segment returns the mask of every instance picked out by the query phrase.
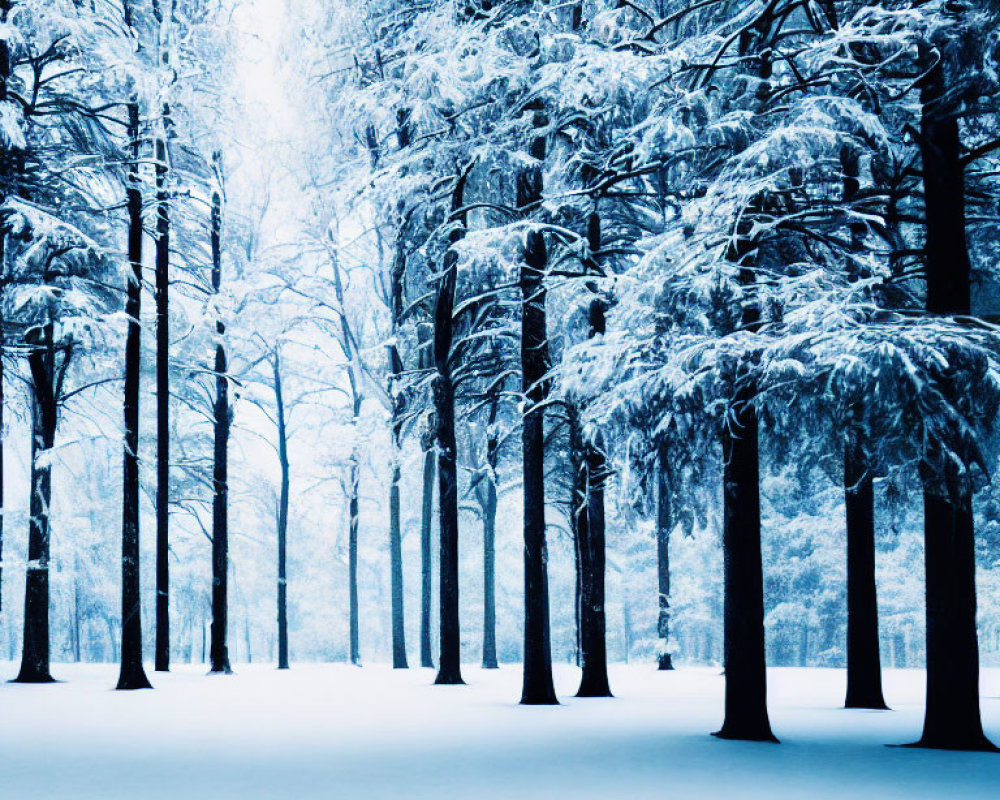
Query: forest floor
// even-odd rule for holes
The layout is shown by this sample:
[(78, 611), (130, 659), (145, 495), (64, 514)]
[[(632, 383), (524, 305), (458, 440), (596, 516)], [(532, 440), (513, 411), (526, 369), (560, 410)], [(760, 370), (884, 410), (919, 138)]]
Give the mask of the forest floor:
[[(493, 673), (465, 667), (466, 687), (435, 687), (431, 670), (393, 671), (385, 666), (296, 665), (286, 673), (264, 666), (241, 666), (233, 676), (206, 677), (202, 667), (182, 666), (169, 675), (150, 673), (157, 690), (124, 694), (112, 691), (118, 671), (109, 665), (57, 665), (53, 671), (62, 683), (39, 686), (0, 684), (0, 797), (13, 799), (270, 800), (494, 799), (635, 800), (696, 797), (715, 798), (988, 798), (1000, 792), (1000, 755), (938, 752), (884, 746), (916, 740), (921, 727), (923, 672), (886, 670), (886, 695), (892, 712), (845, 711), (841, 707), (845, 677), (840, 670), (772, 669), (770, 675), (771, 720), (782, 745), (722, 741), (708, 735), (721, 721), (723, 681), (718, 670), (697, 667), (660, 674), (648, 665), (612, 666), (613, 700), (573, 700), (578, 670), (558, 665), (555, 679), (564, 704), (559, 707), (519, 707), (520, 672), (512, 665)], [(982, 707), (989, 734), (1000, 743), (1000, 669), (984, 670)], [(14, 665), (0, 663), (0, 674), (15, 675)]]

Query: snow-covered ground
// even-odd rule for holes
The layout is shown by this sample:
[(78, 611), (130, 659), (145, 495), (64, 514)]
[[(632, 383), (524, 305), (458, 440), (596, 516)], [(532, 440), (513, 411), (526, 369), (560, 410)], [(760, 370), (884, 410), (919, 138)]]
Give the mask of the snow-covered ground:
[[(466, 666), (467, 687), (434, 687), (428, 670), (397, 671), (380, 666), (296, 665), (286, 674), (265, 666), (243, 667), (232, 677), (207, 677), (200, 668), (184, 666), (169, 675), (153, 675), (155, 692), (112, 692), (117, 669), (102, 665), (58, 666), (53, 672), (66, 682), (47, 686), (0, 685), (0, 797), (13, 800), (133, 798), (167, 800), (283, 798), (345, 800), (485, 798), (603, 800), (707, 798), (984, 798), (1000, 796), (1000, 755), (936, 752), (884, 746), (915, 740), (920, 730), (923, 675), (920, 671), (886, 671), (886, 693), (893, 712), (846, 711), (840, 708), (844, 684), (843, 671), (775, 669), (770, 673), (772, 723), (782, 745), (728, 742), (707, 735), (720, 723), (723, 681), (717, 670), (696, 668), (661, 674), (646, 665), (612, 667), (613, 700), (572, 700), (578, 673), (573, 667), (557, 667), (557, 688), (565, 699), (561, 707), (517, 707), (521, 677), (516, 666), (491, 673)], [(1000, 669), (983, 673), (983, 713), (991, 737), (1000, 742)], [(0, 663), (0, 675), (15, 675), (13, 665)]]

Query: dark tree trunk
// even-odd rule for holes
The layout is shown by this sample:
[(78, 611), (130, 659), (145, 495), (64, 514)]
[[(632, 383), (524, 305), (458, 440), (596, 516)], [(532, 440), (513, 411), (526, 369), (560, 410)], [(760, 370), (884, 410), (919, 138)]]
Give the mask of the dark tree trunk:
[[(444, 271), (438, 290), (435, 312), (434, 339), (434, 360), (437, 373), (434, 382), (434, 397), (437, 429), (439, 500), (440, 550), (439, 568), (440, 572), (440, 652), (437, 684), (463, 684), (460, 668), (461, 650), (459, 604), (459, 540), (457, 484), (457, 452), (455, 430), (455, 396), (451, 366), (454, 325), (453, 315), (457, 277), (457, 252), (450, 247), (445, 256)], [(457, 177), (451, 204), (452, 223), (456, 226), (450, 234), (450, 243), (455, 244), (463, 238), (467, 222), (465, 215), (459, 212), (464, 204), (464, 194), (467, 172)]]
[(612, 697), (608, 679), (607, 660), (605, 602), (605, 528), (604, 485), (607, 469), (600, 439), (586, 448), (586, 463), (588, 487), (587, 525), (582, 528), (584, 535), (581, 548), (581, 658), (582, 674), (581, 683), (577, 693), (578, 697)]
[[(213, 411), (214, 427), (212, 556), (212, 617), (210, 650), (211, 672), (229, 674), (231, 670), (227, 644), (228, 610), (228, 444), (231, 426), (227, 358), (222, 338), (225, 333), (225, 324), (221, 320), (216, 323), (217, 340), (214, 368), (216, 391)], [(213, 191), (211, 216), (212, 288), (217, 295), (221, 289), (222, 256), (221, 251), (222, 217), (222, 201), (221, 190)], [(221, 156), (215, 153), (214, 160), (217, 166), (221, 163)]]
[(658, 454), (657, 477), (656, 512), (657, 570), (658, 578), (658, 608), (657, 631), (660, 643), (660, 651), (658, 659), (658, 669), (665, 671), (674, 669), (671, 653), (669, 647), (671, 614), (670, 609), (670, 583), (669, 538), (673, 525), (670, 473), (666, 446), (661, 446)]
[(290, 470), (288, 456), (288, 441), (279, 352), (275, 350), (272, 362), (277, 422), (279, 460), (281, 471), (281, 481), (277, 515), (278, 570), (277, 583), (278, 665), (278, 669), (289, 669), (289, 661), (287, 603), (287, 535), (289, 500)]
[(433, 449), (427, 449), (424, 454), (421, 527), (421, 616), (420, 639), (421, 666), (425, 668), (433, 668), (431, 633), (432, 575), (432, 542), (433, 504), (436, 458)]
[[(544, 404), (548, 395), (547, 381), (549, 362), (546, 322), (546, 293), (544, 280), (548, 259), (544, 234), (537, 230), (529, 230), (524, 243), (519, 280), (522, 302), (521, 346), (522, 390), (525, 400), (522, 433), (524, 512), (524, 600), (525, 606), (522, 705), (557, 704), (552, 675), (545, 520), (544, 463)], [(541, 163), (545, 157), (546, 141), (542, 133), (533, 139), (530, 152), (533, 163), (517, 175), (517, 207), (526, 217), (537, 210), (542, 198), (543, 182)], [(540, 109), (535, 111), (534, 126), (539, 129), (547, 125), (547, 119)]]
[(53, 680), (50, 674), (49, 593), (51, 476), (51, 466), (47, 461), (48, 453), (54, 445), (57, 417), (52, 322), (44, 326), (42, 337), (28, 357), (32, 379), (32, 412), (31, 471), (29, 512), (28, 564), (26, 574), (22, 658), (20, 670), (15, 682), (30, 683), (45, 683)]
[[(4, 438), (2, 433), (5, 429), (4, 410), (4, 369), (3, 358), (5, 351), (5, 325), (2, 311), (7, 282), (6, 265), (6, 233), (0, 233), (0, 621), (2, 621), (3, 553), (4, 516), (5, 509), (4, 494)], [(11, 69), (9, 43), (4, 38), (0, 43), (0, 103), (8, 101), (8, 85)], [(10, 7), (5, 5), (0, 11), (0, 22), (6, 24)], [(6, 199), (0, 194), (0, 201)]]
[[(882, 692), (875, 565), (874, 506), (873, 478), (868, 468), (862, 424), (864, 405), (860, 401), (854, 404), (848, 423), (848, 440), (845, 448), (844, 469), (847, 551), (847, 687), (845, 708), (886, 709)], [(840, 157), (843, 174), (843, 197), (846, 205), (854, 202), (859, 190), (860, 165), (858, 155), (852, 148), (844, 146)], [(866, 225), (853, 221), (850, 225), (850, 252), (853, 257), (864, 254)], [(852, 282), (861, 277), (853, 259), (849, 263), (849, 275)], [(837, 22), (832, 3), (829, 11), (832, 23)]]
[(486, 482), (483, 509), (483, 547), (484, 587), (483, 650), (482, 666), (486, 669), (498, 669), (498, 662), (496, 648), (496, 609), (495, 586), (496, 552), (495, 546), (496, 536), (497, 493), (496, 474), (499, 457), (499, 443), (494, 428), (500, 398), (494, 397), (491, 407), (487, 438), (487, 465), (489, 474)]
[(129, 222), (128, 241), (128, 255), (131, 269), (127, 287), (126, 314), (128, 321), (125, 360), (123, 488), (121, 647), (121, 665), (117, 689), (124, 690), (151, 688), (142, 663), (141, 597), (140, 588), (140, 499), (139, 444), (141, 359), (142, 241), (143, 237), (142, 200), (139, 167), (141, 151), (140, 109), (136, 101), (128, 106), (128, 134), (132, 147), (127, 200)]
[[(726, 680), (724, 723), (716, 735), (722, 738), (777, 742), (770, 728), (766, 702), (767, 692), (761, 536), (759, 441), (758, 417), (755, 403), (757, 388), (753, 363), (745, 360), (736, 375), (735, 388), (721, 433), (724, 469), (724, 664)], [(756, 245), (749, 237), (751, 224), (745, 220), (740, 225), (729, 255), (730, 261), (740, 266), (738, 277), (745, 294), (741, 323), (746, 330), (755, 331), (759, 327), (760, 313), (756, 300), (751, 297), (756, 276), (746, 262), (753, 258)]]
[[(403, 579), (400, 492), (401, 470), (400, 466), (403, 417), (405, 413), (405, 395), (401, 386), (404, 367), (398, 346), (394, 343), (388, 347), (391, 371), (389, 394), (392, 405), (391, 456), (392, 462), (389, 498), (390, 522), (389, 538), (390, 552), (392, 638), (393, 669), (408, 669), (405, 640), (404, 593)], [(394, 337), (398, 337), (402, 325), (404, 309), (404, 291), (405, 257), (402, 242), (398, 242), (392, 273), (392, 309)], [(401, 128), (400, 141), (401, 147), (405, 145), (406, 140), (402, 131), (408, 130), (404, 124)]]
[[(982, 730), (979, 695), (979, 658), (976, 619), (975, 557), (972, 490), (965, 476), (937, 476), (928, 463), (923, 471), (925, 537), (927, 670), (926, 711), (923, 732), (917, 746), (965, 750), (995, 750)], [(927, 286), (926, 305), (929, 314), (968, 315), (970, 311), (970, 264), (965, 231), (965, 188), (959, 125), (960, 101), (948, 95), (942, 59), (924, 78), (921, 89), (922, 114), (920, 143), (922, 152), (926, 225), (925, 262)]]
[[(581, 499), (585, 505), (582, 510), (586, 517), (586, 524), (579, 525), (580, 645), (582, 676), (577, 697), (612, 697), (608, 679), (607, 660), (605, 601), (605, 571), (606, 567), (604, 487), (608, 471), (602, 439), (599, 433), (595, 441), (583, 443), (584, 463), (584, 495)], [(606, 310), (604, 300), (598, 296), (591, 300), (589, 311), (589, 339), (604, 334), (606, 330)], [(601, 230), (600, 217), (595, 213), (590, 216), (588, 227), (589, 246), (592, 253), (598, 253), (601, 248)]]
[(170, 221), (167, 188), (167, 154), (166, 141), (161, 138), (156, 143), (157, 232), (156, 247), (156, 372), (157, 394), (157, 450), (156, 454), (157, 476), (156, 509), (156, 620), (155, 671), (168, 671), (170, 659), (169, 601), (169, 531), (170, 429), (169, 422), (170, 400), (169, 355), (170, 338), (169, 329), (169, 269)]
[[(436, 463), (434, 448), (435, 431), (431, 419), (428, 419), (427, 427), (422, 438), (422, 445), (424, 452), (422, 474), (421, 534), (420, 542), (421, 564), (420, 650), (421, 667), (433, 668), (431, 632), (432, 604), (432, 544), (433, 504)], [(430, 346), (430, 338), (432, 334), (432, 326), (424, 324), (417, 327), (420, 350), (419, 362), (422, 370), (433, 369), (434, 361)]]
[(845, 708), (886, 709), (882, 691), (875, 569), (874, 507), (872, 475), (867, 468), (864, 450), (859, 440), (860, 434), (854, 433), (845, 448), (845, 490), (847, 545), (847, 687)]
[(724, 609), (725, 629), (724, 661), (726, 681), (724, 724), (716, 735), (722, 738), (761, 741), (777, 741), (770, 728), (766, 703), (767, 696), (759, 487), (758, 420), (754, 404), (755, 388), (750, 377), (744, 374), (741, 387), (737, 390), (723, 434), (724, 482), (724, 533), (723, 538), (725, 589)]
[(569, 456), (571, 475), (571, 489), (569, 513), (574, 552), (574, 661), (577, 666), (582, 665), (582, 632), (581, 609), (583, 598), (583, 555), (582, 551), (586, 538), (586, 528), (589, 522), (586, 466), (584, 458), (583, 435), (579, 419), (579, 410), (569, 401), (566, 408), (569, 439)]
[[(350, 475), (348, 562), (349, 594), (349, 662), (360, 667), (359, 616), (358, 569), (359, 503), (360, 467), (359, 463), (360, 455), (356, 448), (352, 455)], [(356, 397), (354, 408), (355, 427), (360, 414), (360, 403)]]

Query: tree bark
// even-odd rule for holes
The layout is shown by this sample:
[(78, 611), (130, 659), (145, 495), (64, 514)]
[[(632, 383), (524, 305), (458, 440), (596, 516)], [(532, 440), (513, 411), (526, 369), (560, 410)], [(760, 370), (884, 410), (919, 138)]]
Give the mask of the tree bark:
[(490, 407), (489, 425), (487, 432), (487, 462), (488, 476), (485, 489), (485, 501), (483, 505), (483, 568), (484, 572), (483, 641), (482, 665), (484, 669), (498, 669), (496, 641), (496, 590), (495, 583), (496, 561), (496, 530), (497, 496), (496, 473), (499, 457), (499, 442), (494, 429), (498, 409), (499, 397), (494, 397)]
[(124, 406), (123, 504), (122, 553), (121, 662), (117, 690), (130, 690), (151, 688), (142, 663), (141, 597), (140, 588), (140, 488), (139, 461), (141, 358), (142, 242), (143, 236), (142, 203), (139, 163), (141, 152), (140, 108), (136, 100), (128, 105), (128, 134), (132, 149), (127, 198), (129, 224), (128, 237), (128, 255), (131, 268), (127, 286), (126, 314), (128, 320), (125, 360)]
[(660, 644), (660, 651), (658, 659), (658, 669), (662, 671), (674, 670), (672, 655), (669, 648), (671, 615), (670, 606), (670, 583), (669, 538), (673, 525), (673, 517), (671, 503), (671, 484), (667, 451), (665, 446), (661, 446), (658, 453), (656, 507), (657, 572), (658, 578), (658, 608), (657, 631)]
[[(360, 454), (355, 446), (351, 459), (350, 474), (348, 562), (349, 596), (349, 655), (350, 663), (357, 666), (361, 664), (359, 633), (358, 553), (359, 535), (359, 514)], [(360, 402), (356, 396), (354, 403), (354, 420), (356, 428), (360, 413)]]
[[(227, 357), (222, 338), (225, 333), (225, 324), (219, 319), (216, 323), (217, 342), (215, 350), (215, 398), (213, 410), (214, 428), (212, 556), (212, 612), (210, 658), (212, 673), (231, 673), (227, 641), (228, 613), (228, 443), (231, 425), (231, 412), (229, 396)], [(222, 219), (222, 190), (216, 189), (212, 196), (211, 226), (212, 268), (212, 290), (217, 296), (221, 289), (222, 256), (221, 251)], [(219, 168), (222, 156), (217, 153), (212, 158)]]
[(724, 532), (723, 537), (725, 588), (724, 610), (725, 628), (724, 660), (726, 681), (724, 724), (716, 735), (722, 738), (761, 741), (777, 741), (770, 728), (766, 702), (767, 696), (759, 485), (758, 418), (753, 402), (756, 390), (749, 375), (744, 375), (741, 387), (737, 390), (723, 434), (724, 480)]
[[(596, 441), (583, 441), (584, 496), (580, 499), (585, 505), (581, 512), (586, 515), (586, 524), (580, 524), (579, 568), (580, 580), (580, 646), (582, 675), (577, 697), (611, 697), (607, 667), (605, 596), (605, 572), (606, 568), (604, 488), (608, 470), (603, 448), (603, 439), (599, 432)], [(596, 295), (591, 301), (589, 312), (589, 339), (604, 334), (606, 330), (606, 311), (604, 299)], [(600, 217), (595, 213), (590, 216), (588, 227), (589, 246), (592, 253), (598, 253), (601, 248), (601, 230)]]
[(431, 633), (432, 575), (432, 542), (433, 504), (436, 458), (433, 449), (428, 449), (424, 452), (421, 528), (421, 615), (420, 640), (421, 666), (425, 668), (433, 668)]
[(847, 545), (847, 687), (845, 708), (887, 709), (882, 691), (875, 568), (874, 497), (872, 476), (866, 465), (864, 450), (859, 440), (860, 433), (854, 432), (845, 449), (845, 490)]
[[(844, 458), (845, 514), (847, 541), (847, 687), (845, 708), (887, 709), (882, 691), (876, 580), (875, 574), (874, 496), (872, 475), (868, 467), (862, 427), (864, 404), (860, 400), (853, 406), (848, 423), (848, 437)], [(859, 189), (860, 164), (858, 156), (852, 148), (843, 146), (840, 157), (843, 174), (843, 199), (847, 205), (856, 199)], [(852, 257), (863, 255), (866, 226), (858, 221), (850, 224), (850, 253)], [(852, 282), (861, 278), (852, 258), (849, 262), (849, 278)], [(828, 11), (832, 24), (837, 22), (832, 3)]]
[(157, 225), (155, 277), (156, 285), (156, 372), (157, 394), (157, 443), (156, 462), (157, 468), (156, 517), (156, 618), (155, 671), (168, 671), (170, 662), (169, 567), (170, 428), (169, 323), (169, 269), (170, 221), (167, 188), (167, 151), (165, 139), (159, 138), (156, 144)]
[[(392, 406), (391, 441), (391, 477), (389, 497), (390, 525), (389, 534), (390, 556), (392, 640), (393, 669), (408, 669), (405, 639), (405, 625), (400, 496), (402, 432), (405, 398), (401, 385), (404, 368), (399, 348), (395, 342), (389, 346), (390, 377), (389, 395)], [(404, 301), (405, 254), (401, 240), (397, 244), (391, 279), (393, 331), (397, 341), (401, 331)], [(400, 146), (404, 146), (406, 141), (402, 132), (408, 129), (403, 125), (400, 134)]]
[[(4, 495), (4, 439), (3, 432), (5, 428), (4, 410), (5, 406), (4, 387), (5, 321), (3, 315), (3, 303), (7, 282), (6, 257), (6, 233), (0, 232), (0, 621), (2, 621), (3, 572), (4, 517), (6, 509)], [(0, 103), (8, 102), (8, 86), (11, 70), (9, 42), (5, 38), (0, 43)], [(9, 7), (0, 8), (0, 22), (7, 24)], [(0, 200), (5, 199), (0, 195)]]
[[(525, 405), (522, 429), (524, 514), (524, 600), (525, 606), (522, 705), (557, 704), (552, 676), (545, 520), (544, 463), (544, 404), (548, 395), (547, 377), (549, 368), (544, 277), (548, 262), (545, 237), (539, 230), (530, 230), (525, 239), (519, 278), (522, 302), (521, 342), (522, 389)], [(526, 216), (536, 210), (542, 198), (543, 180), (541, 165), (546, 153), (546, 138), (540, 132), (532, 141), (530, 153), (533, 163), (519, 172), (517, 179), (517, 208)], [(544, 128), (548, 122), (541, 109), (536, 109), (534, 121), (536, 129)]]
[[(927, 671), (926, 710), (923, 731), (917, 746), (961, 750), (996, 750), (982, 730), (979, 694), (979, 657), (976, 621), (975, 552), (971, 483), (966, 476), (938, 476), (929, 461), (922, 470), (924, 485)], [(966, 315), (970, 313), (970, 263), (965, 230), (965, 190), (958, 117), (962, 102), (949, 94), (941, 58), (923, 80), (921, 88), (922, 113), (920, 142), (923, 165), (926, 237), (925, 247), (926, 307), (928, 314)]]
[[(459, 544), (457, 478), (457, 452), (455, 430), (455, 396), (451, 367), (452, 345), (454, 333), (453, 315), (457, 277), (457, 252), (450, 246), (445, 256), (443, 273), (438, 290), (435, 312), (434, 339), (434, 357), (436, 373), (434, 384), (438, 462), (440, 546), (439, 572), (440, 636), (439, 670), (435, 684), (463, 684), (460, 667), (461, 647), (459, 604)], [(453, 228), (449, 238), (452, 246), (464, 237), (467, 219), (460, 211), (464, 204), (464, 194), (467, 172), (457, 177), (452, 196), (451, 209)]]
[(51, 464), (47, 461), (54, 442), (57, 420), (53, 342), (53, 326), (51, 322), (44, 326), (41, 340), (28, 356), (32, 380), (32, 405), (31, 478), (30, 482), (28, 558), (25, 586), (25, 601), (22, 656), (20, 670), (15, 682), (28, 683), (44, 683), (54, 681), (50, 674), (49, 591), (51, 479)]
[(277, 516), (278, 569), (277, 582), (278, 669), (289, 669), (288, 625), (287, 610), (287, 534), (289, 503), (290, 473), (288, 454), (288, 441), (281, 372), (280, 357), (276, 348), (272, 362), (277, 422), (279, 463), (281, 471), (281, 480)]

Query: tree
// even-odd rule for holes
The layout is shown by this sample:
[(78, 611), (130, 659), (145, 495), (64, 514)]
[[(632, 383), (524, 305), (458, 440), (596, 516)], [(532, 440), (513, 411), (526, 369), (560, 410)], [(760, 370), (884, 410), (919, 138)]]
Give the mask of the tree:
[[(139, 414), (141, 367), (141, 325), (143, 220), (142, 215), (143, 204), (140, 173), (142, 138), (140, 101), (137, 94), (133, 94), (128, 103), (128, 137), (131, 149), (127, 194), (128, 222), (128, 259), (131, 267), (126, 289), (127, 335), (125, 357), (123, 485), (122, 546), (121, 667), (117, 689), (128, 690), (151, 688), (143, 668), (140, 590), (140, 557), (139, 534), (140, 519), (139, 450)], [(131, 6), (127, 1), (123, 4), (126, 29), (132, 28)]]
[[(220, 318), (216, 323), (217, 340), (215, 347), (214, 370), (215, 380), (214, 427), (213, 497), (212, 536), (212, 591), (211, 672), (230, 674), (231, 670), (227, 645), (229, 548), (228, 523), (228, 449), (232, 420), (232, 411), (229, 399), (229, 379), (224, 338), (226, 330), (224, 322)], [(213, 191), (211, 211), (212, 288), (215, 295), (220, 294), (222, 282), (222, 231), (223, 221), (222, 156), (218, 151), (213, 158), (218, 183)]]

